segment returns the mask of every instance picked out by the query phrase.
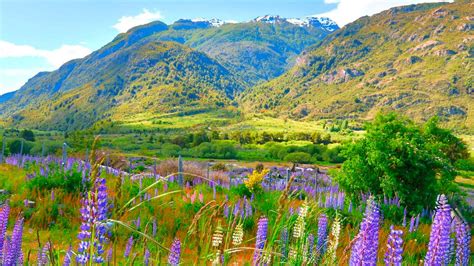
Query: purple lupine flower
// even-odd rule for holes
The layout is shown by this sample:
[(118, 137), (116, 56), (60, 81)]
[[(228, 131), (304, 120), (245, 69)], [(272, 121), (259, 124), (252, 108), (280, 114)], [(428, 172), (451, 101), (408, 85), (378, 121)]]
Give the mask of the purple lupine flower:
[(402, 226), (405, 227), (406, 227), (406, 220), (407, 210), (405, 206), (403, 216)]
[(139, 230), (141, 222), (140, 217), (139, 215), (135, 221), (135, 225), (137, 230)]
[(223, 213), (224, 217), (228, 218), (229, 216), (229, 212), (230, 212), (228, 203), (227, 202), (224, 206)]
[(259, 265), (262, 255), (263, 248), (264, 249), (267, 237), (268, 219), (265, 217), (261, 217), (258, 222), (257, 232), (256, 236), (256, 240), (254, 256), (253, 260), (254, 264)]
[(427, 253), (425, 259), (424, 265), (443, 265), (446, 255), (449, 250), (450, 241), (451, 213), (451, 208), (445, 195), (439, 195), (437, 201), (437, 205), (435, 215), (433, 221)]
[(69, 246), (69, 247), (65, 255), (63, 263), (63, 266), (69, 266), (71, 263), (73, 254), (72, 251), (72, 246)]
[(144, 255), (144, 265), (147, 266), (149, 265), (150, 253), (151, 252), (147, 249), (146, 248)]
[(323, 214), (319, 217), (318, 222), (318, 237), (317, 242), (316, 249), (319, 255), (320, 255), (324, 254), (327, 244), (327, 230), (328, 220), (327, 215)]
[(157, 223), (156, 218), (154, 218), (152, 224), (152, 236), (155, 237), (156, 237), (157, 229)]
[(289, 234), (287, 228), (284, 228), (281, 232), (280, 236), (281, 246), (281, 253), (283, 257), (283, 258), (287, 258), (288, 254), (288, 246)]
[(111, 262), (113, 257), (112, 258), (113, 254), (113, 249), (114, 248), (110, 247), (107, 252), (106, 258), (107, 260), (107, 262)]
[[(103, 261), (102, 255), (104, 252), (104, 245), (107, 239), (106, 236), (108, 229), (106, 224), (108, 208), (107, 189), (104, 178), (98, 178), (95, 183), (93, 190), (86, 194), (86, 196), (82, 200), (81, 215), (82, 219), (81, 230), (77, 237), (81, 241), (79, 245), (78, 254), (75, 260), (80, 264), (86, 264), (91, 258), (91, 256), (96, 263), (102, 263)], [(94, 245), (94, 254), (90, 254), (90, 250)], [(95, 231), (94, 235), (91, 234)]]
[(249, 200), (246, 199), (245, 202), (245, 217), (247, 217), (247, 218), (252, 216), (253, 210), (252, 211), (252, 206)]
[(456, 218), (456, 225), (455, 229), (456, 241), (456, 258), (455, 265), (469, 265), (470, 249), (470, 243), (471, 239), (470, 228), (468, 224), (459, 218)]
[(125, 249), (124, 256), (126, 258), (128, 258), (131, 252), (132, 247), (134, 242), (133, 236), (130, 236), (130, 237), (127, 242)]
[(54, 201), (55, 199), (55, 194), (53, 189), (51, 192), (51, 201)]
[(20, 256), (21, 252), (22, 239), (23, 235), (23, 228), (24, 220), (23, 218), (19, 218), (16, 223), (13, 230), (11, 240), (9, 245), (8, 246), (8, 253), (5, 254), (4, 261), (3, 265), (16, 265)]
[(38, 266), (44, 266), (48, 264), (49, 262), (49, 251), (51, 247), (51, 243), (48, 241), (43, 247), (41, 251), (38, 256)]
[(236, 218), (237, 216), (240, 212), (240, 198), (235, 205), (234, 208), (233, 216), (234, 215)]
[(4, 206), (0, 211), (0, 262), (4, 261), (3, 260), (3, 256), (7, 254), (5, 254), (3, 253), (6, 231), (8, 222), (8, 218), (10, 210), (10, 208), (7, 201), (7, 203)]
[(415, 224), (414, 229), (417, 230), (419, 226), (420, 216), (420, 214), (418, 214), (415, 218)]
[(314, 241), (315, 239), (313, 234), (309, 234), (307, 239), (308, 247), (308, 258), (310, 258), (311, 259), (313, 255), (314, 243)]
[(415, 219), (412, 215), (410, 222), (409, 232), (413, 232), (415, 229)]
[(179, 239), (177, 238), (175, 238), (171, 246), (170, 251), (169, 257), (168, 259), (168, 263), (173, 266), (179, 265), (181, 252), (181, 244)]
[(364, 216), (364, 218), (360, 226), (360, 230), (357, 236), (351, 252), (350, 263), (352, 265), (376, 265), (377, 257), (378, 243), (379, 227), (381, 222), (380, 211), (379, 207), (371, 196), (367, 202), (366, 210)]
[(402, 266), (403, 241), (401, 237), (404, 231), (400, 230), (395, 230), (393, 226), (393, 224), (390, 229), (390, 233), (388, 238), (387, 247), (387, 252), (386, 250), (384, 261), (387, 266)]

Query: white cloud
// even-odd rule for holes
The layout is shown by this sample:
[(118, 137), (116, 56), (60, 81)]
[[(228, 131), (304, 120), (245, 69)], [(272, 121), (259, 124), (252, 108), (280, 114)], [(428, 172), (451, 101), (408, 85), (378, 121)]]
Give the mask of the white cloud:
[(83, 57), (91, 53), (90, 49), (81, 45), (63, 45), (56, 49), (51, 50), (39, 49), (29, 45), (20, 45), (5, 41), (0, 40), (0, 59), (7, 60), (14, 58), (26, 58), (31, 57), (44, 59), (47, 63), (42, 67), (8, 68), (0, 67), (0, 79), (2, 84), (0, 88), (0, 95), (7, 92), (19, 89), (27, 80), (36, 74), (41, 71), (51, 71), (59, 67), (66, 62), (70, 60)]
[(445, 0), (323, 0), (327, 3), (338, 3), (336, 8), (328, 12), (321, 14), (317, 14), (316, 16), (324, 17), (328, 17), (337, 22), (339, 26), (343, 26), (349, 23), (354, 21), (359, 18), (366, 15), (372, 15), (393, 7), (405, 5), (422, 3), (429, 2), (452, 2), (452, 0), (447, 1)]
[(142, 13), (139, 14), (134, 16), (124, 16), (119, 19), (119, 20), (113, 27), (121, 33), (125, 32), (131, 28), (140, 25), (146, 24), (151, 22), (154, 21), (162, 19), (163, 17), (159, 11), (151, 12), (147, 9), (143, 9)]
[(19, 45), (5, 41), (0, 40), (0, 58), (37, 57), (46, 59), (48, 63), (52, 66), (57, 68), (69, 60), (83, 57), (91, 53), (90, 49), (81, 45), (63, 45), (58, 48), (53, 50), (49, 50), (39, 49), (29, 45)]

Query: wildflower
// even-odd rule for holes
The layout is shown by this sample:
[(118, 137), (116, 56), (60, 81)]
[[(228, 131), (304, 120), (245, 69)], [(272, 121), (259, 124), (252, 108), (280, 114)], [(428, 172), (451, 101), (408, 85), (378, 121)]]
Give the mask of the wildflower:
[(281, 253), (284, 260), (287, 256), (288, 250), (288, 243), (289, 237), (288, 230), (287, 228), (283, 228), (280, 234), (281, 248)]
[(127, 242), (125, 249), (124, 256), (125, 258), (129, 257), (129, 256), (131, 252), (132, 246), (133, 248), (133, 243), (134, 241), (133, 236), (130, 236), (130, 237)]
[(360, 230), (357, 236), (353, 247), (351, 252), (350, 263), (352, 265), (376, 265), (377, 258), (378, 242), (379, 227), (381, 220), (379, 207), (373, 198), (369, 198), (363, 220), (360, 226)]
[(305, 218), (307, 214), (308, 210), (308, 207), (307, 202), (304, 202), (299, 211), (299, 212), (294, 228), (293, 233), (293, 237), (295, 238), (299, 238), (303, 236), (304, 234), (305, 227), (306, 223), (305, 222)]
[(202, 193), (203, 192), (200, 192), (198, 198), (200, 202), (200, 203), (204, 203), (204, 197)]
[(7, 201), (7, 203), (4, 206), (0, 211), (0, 262), (4, 261), (3, 260), (3, 256), (7, 255), (2, 253), (4, 252), (3, 251), (7, 226), (8, 222), (8, 218), (10, 210), (10, 208)]
[(7, 244), (7, 246), (8, 252), (4, 252), (4, 261), (3, 265), (16, 265), (18, 261), (21, 254), (21, 250), (23, 231), (24, 220), (23, 218), (19, 218), (16, 222), (12, 233), (10, 244)]
[(152, 224), (152, 236), (155, 237), (156, 237), (157, 229), (157, 223), (156, 218), (154, 218)]
[(330, 263), (328, 264), (336, 264), (336, 252), (339, 242), (340, 233), (341, 227), (340, 218), (338, 214), (336, 212), (336, 216), (335, 219), (331, 228), (331, 233), (332, 237), (329, 241), (329, 246), (328, 251), (326, 255), (327, 256)]
[(51, 245), (49, 241), (43, 246), (43, 247), (40, 253), (39, 252), (38, 261), (38, 265), (40, 266), (47, 265), (49, 262), (49, 256), (48, 256)]
[(214, 233), (212, 237), (212, 246), (215, 247), (219, 247), (223, 240), (223, 229), (221, 225), (220, 220), (219, 222)]
[(248, 175), (248, 177), (244, 182), (245, 186), (252, 192), (262, 186), (261, 185), (261, 184), (265, 176), (270, 171), (267, 169), (265, 169), (260, 172), (259, 172), (255, 170), (251, 173), (253, 174)]
[(449, 239), (450, 235), (451, 215), (451, 208), (449, 204), (445, 195), (439, 195), (437, 201), (437, 205), (435, 215), (433, 221), (427, 253), (425, 259), (425, 265), (439, 265), (443, 264), (446, 256), (446, 254), (449, 250), (450, 241)]
[(73, 254), (72, 252), (72, 248), (70, 245), (65, 255), (63, 263), (63, 266), (69, 266), (71, 263)]
[(236, 246), (238, 246), (242, 243), (243, 239), (244, 231), (243, 232), (243, 227), (242, 223), (238, 223), (233, 233), (232, 238), (232, 244)]
[(147, 266), (149, 265), (150, 253), (151, 252), (147, 249), (146, 248), (144, 255), (144, 265)]
[[(106, 234), (108, 230), (108, 226), (106, 224), (108, 208), (107, 189), (105, 182), (105, 179), (101, 178), (96, 180), (93, 190), (86, 194), (86, 196), (82, 200), (81, 215), (82, 219), (81, 230), (78, 235), (78, 239), (81, 240), (76, 259), (79, 264), (85, 264), (92, 258), (97, 263), (102, 263), (103, 261), (102, 255), (104, 252), (104, 245), (107, 239)], [(93, 247), (94, 254), (90, 254)], [(91, 235), (93, 231), (95, 235)]]
[(112, 260), (113, 253), (113, 249), (114, 248), (110, 247), (107, 252), (107, 257), (106, 255), (107, 262), (111, 262)]
[(400, 266), (402, 265), (403, 241), (401, 237), (403, 233), (403, 231), (394, 229), (393, 224), (390, 229), (390, 233), (388, 238), (387, 247), (387, 252), (386, 250), (384, 261), (386, 265)]
[(405, 206), (404, 211), (402, 225), (404, 227), (406, 227), (406, 220), (407, 210)]
[(308, 259), (311, 259), (313, 257), (314, 241), (315, 239), (313, 234), (309, 234), (307, 240), (307, 255)]
[(258, 222), (258, 223), (255, 248), (254, 256), (253, 260), (254, 264), (258, 264), (260, 262), (262, 254), (263, 249), (264, 249), (267, 237), (268, 221), (269, 220), (265, 217), (261, 217)]
[(173, 266), (175, 266), (179, 264), (180, 260), (181, 248), (181, 244), (179, 239), (177, 238), (175, 238), (170, 249), (170, 255), (169, 253), (168, 263)]
[(470, 244), (471, 238), (470, 229), (469, 225), (459, 218), (456, 218), (456, 225), (455, 229), (456, 239), (456, 258), (455, 265), (469, 265), (470, 249)]
[(415, 219), (412, 215), (410, 222), (409, 232), (413, 232), (415, 229)]
[(324, 254), (326, 248), (327, 242), (327, 231), (328, 219), (326, 215), (324, 214), (323, 214), (319, 217), (318, 222), (318, 235), (317, 244), (316, 248), (319, 254)]

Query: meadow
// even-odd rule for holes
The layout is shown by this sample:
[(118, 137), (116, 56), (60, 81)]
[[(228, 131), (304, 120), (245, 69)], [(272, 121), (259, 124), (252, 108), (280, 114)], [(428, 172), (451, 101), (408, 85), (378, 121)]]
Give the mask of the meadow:
[[(54, 144), (63, 134), (35, 131), (30, 154), (12, 153), (11, 142), (6, 142), (9, 153), (4, 156), (0, 165), (0, 234), (2, 246), (0, 259), (4, 265), (94, 265), (398, 265), (470, 265), (474, 243), (471, 237), (474, 208), (474, 195), (472, 158), (456, 160), (456, 177), (448, 188), (438, 188), (443, 194), (431, 195), (428, 203), (412, 204), (402, 191), (393, 194), (361, 193), (349, 190), (340, 175), (354, 156), (343, 159), (343, 164), (312, 160), (306, 163), (288, 160), (288, 154), (305, 153), (314, 156), (345, 145), (345, 142), (323, 143), (318, 144), (313, 140), (289, 140), (260, 143), (237, 144), (236, 155), (251, 147), (259, 153), (266, 152), (270, 159), (262, 163), (258, 160), (245, 160), (191, 155), (204, 143), (229, 142), (233, 139), (204, 141), (191, 147), (187, 145), (200, 138), (199, 130), (178, 152), (189, 152), (185, 159), (177, 154), (162, 156), (137, 154), (128, 156), (111, 148), (110, 141), (125, 142), (123, 138), (106, 135), (93, 142), (84, 140), (84, 147), (52, 144), (44, 151), (36, 144), (49, 140)], [(32, 133), (20, 131), (8, 131), (9, 136), (16, 132), (18, 137), (31, 138)], [(371, 138), (375, 130), (370, 128), (366, 137), (355, 136), (355, 140)], [(444, 136), (444, 131), (434, 131), (436, 136)], [(53, 153), (48, 149), (55, 146), (57, 150)], [(227, 150), (216, 149), (217, 155)], [(399, 122), (387, 121), (383, 126)], [(71, 133), (69, 139), (80, 138)], [(272, 159), (271, 153), (277, 153), (276, 159)], [(163, 146), (168, 144), (159, 142), (156, 146)], [(430, 153), (419, 158), (429, 158)], [(451, 148), (451, 155), (458, 153)], [(384, 134), (377, 131), (376, 137)], [(278, 153), (287, 154), (278, 158)], [(365, 175), (370, 179), (370, 170)], [(417, 161), (416, 155), (410, 161)], [(439, 150), (445, 149), (437, 144)]]

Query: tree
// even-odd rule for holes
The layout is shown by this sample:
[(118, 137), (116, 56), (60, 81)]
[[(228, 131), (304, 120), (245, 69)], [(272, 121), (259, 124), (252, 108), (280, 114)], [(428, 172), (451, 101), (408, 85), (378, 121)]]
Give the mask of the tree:
[(22, 130), (20, 134), (20, 137), (28, 141), (32, 141), (33, 142), (35, 141), (35, 137), (33, 131), (25, 129), (26, 130)]
[(447, 130), (438, 127), (435, 119), (428, 122), (423, 126), (418, 126), (408, 119), (393, 113), (387, 114), (378, 114), (373, 122), (366, 126), (367, 133), (364, 138), (346, 146), (343, 152), (347, 159), (336, 176), (336, 179), (344, 190), (354, 199), (362, 193), (371, 193), (372, 195), (394, 197), (396, 194), (409, 209), (415, 209), (419, 210), (423, 207), (432, 205), (437, 194), (455, 191), (456, 187), (453, 181), (456, 174), (452, 161), (465, 157), (467, 153), (466, 145), (462, 141)]

